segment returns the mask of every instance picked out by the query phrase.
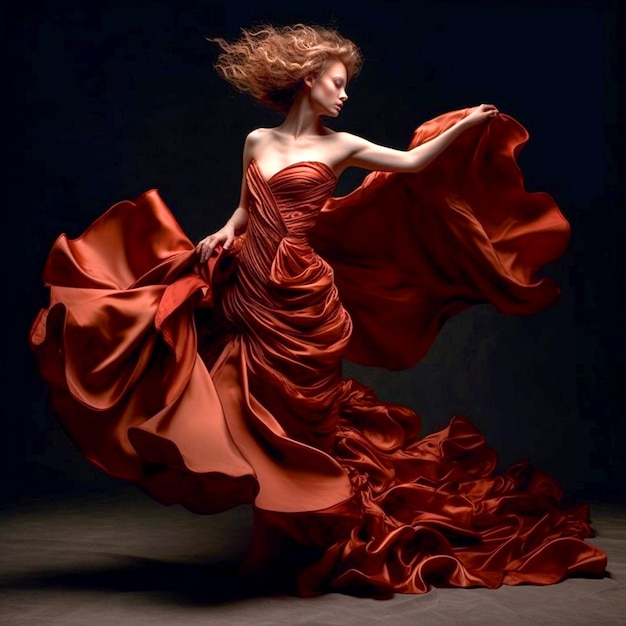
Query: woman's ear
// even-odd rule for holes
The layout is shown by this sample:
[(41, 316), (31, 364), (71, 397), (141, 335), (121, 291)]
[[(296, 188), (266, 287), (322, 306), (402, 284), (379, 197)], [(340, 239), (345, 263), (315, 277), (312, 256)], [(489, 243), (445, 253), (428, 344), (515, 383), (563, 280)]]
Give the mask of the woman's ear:
[(304, 85), (305, 85), (310, 88), (312, 87), (316, 79), (315, 74), (311, 73), (304, 77)]

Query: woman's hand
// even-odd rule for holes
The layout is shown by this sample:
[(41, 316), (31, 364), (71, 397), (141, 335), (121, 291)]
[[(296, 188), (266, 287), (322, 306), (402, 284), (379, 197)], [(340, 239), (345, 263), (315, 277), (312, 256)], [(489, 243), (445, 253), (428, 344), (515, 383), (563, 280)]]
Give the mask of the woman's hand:
[(470, 109), (471, 112), (464, 118), (461, 121), (465, 126), (469, 127), (474, 126), (488, 119), (495, 117), (499, 112), (495, 106), (490, 104), (482, 104)]
[(222, 245), (225, 250), (229, 249), (233, 242), (235, 235), (235, 230), (234, 226), (227, 222), (221, 229), (201, 240), (196, 247), (196, 252), (199, 257), (199, 262), (202, 264), (206, 262), (213, 253), (213, 252), (218, 245)]

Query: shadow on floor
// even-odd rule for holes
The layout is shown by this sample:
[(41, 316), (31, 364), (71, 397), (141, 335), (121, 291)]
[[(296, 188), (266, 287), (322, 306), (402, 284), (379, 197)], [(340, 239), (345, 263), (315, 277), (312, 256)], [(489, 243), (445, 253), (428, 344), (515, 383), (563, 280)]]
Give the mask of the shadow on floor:
[(226, 604), (246, 599), (282, 595), (294, 595), (294, 590), (287, 580), (274, 577), (241, 573), (239, 563), (235, 562), (197, 563), (179, 563), (141, 557), (106, 554), (107, 558), (116, 561), (116, 565), (95, 567), (91, 569), (83, 567), (59, 569), (51, 572), (42, 571), (7, 577), (0, 584), (0, 591), (54, 591), (123, 593), (134, 592), (153, 594), (155, 602), (166, 603), (204, 605), (215, 605)]

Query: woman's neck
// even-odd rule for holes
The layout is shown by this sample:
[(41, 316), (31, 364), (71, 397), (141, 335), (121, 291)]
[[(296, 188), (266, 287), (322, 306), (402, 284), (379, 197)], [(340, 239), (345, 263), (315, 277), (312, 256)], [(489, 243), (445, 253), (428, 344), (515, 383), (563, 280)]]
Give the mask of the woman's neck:
[(278, 127), (279, 131), (291, 137), (295, 141), (313, 136), (324, 135), (323, 126), (319, 116), (313, 109), (305, 94), (302, 91), (296, 98), (286, 115), (282, 123)]

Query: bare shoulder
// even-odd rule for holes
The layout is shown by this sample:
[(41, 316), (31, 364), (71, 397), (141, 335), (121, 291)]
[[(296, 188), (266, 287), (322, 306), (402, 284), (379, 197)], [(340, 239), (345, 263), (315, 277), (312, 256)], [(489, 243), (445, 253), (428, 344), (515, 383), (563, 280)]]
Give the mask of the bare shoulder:
[(276, 129), (260, 127), (250, 131), (246, 137), (244, 147), (244, 152), (251, 157), (257, 154), (263, 150), (264, 146), (276, 139), (275, 130)]
[(252, 159), (254, 159), (260, 148), (267, 140), (271, 130), (267, 128), (256, 128), (248, 133), (245, 138), (243, 149), (243, 159), (244, 169), (246, 169)]
[(271, 133), (272, 129), (268, 128), (256, 128), (251, 131), (247, 134), (245, 139), (245, 143), (247, 147), (253, 147), (267, 138), (270, 133)]

